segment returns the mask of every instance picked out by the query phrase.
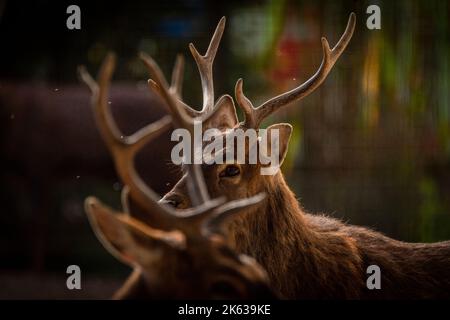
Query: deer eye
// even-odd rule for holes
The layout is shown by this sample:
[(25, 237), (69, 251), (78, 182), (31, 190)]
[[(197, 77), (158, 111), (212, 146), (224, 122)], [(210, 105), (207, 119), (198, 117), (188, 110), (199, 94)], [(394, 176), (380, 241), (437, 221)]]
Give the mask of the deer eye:
[(236, 176), (240, 174), (240, 169), (238, 166), (234, 165), (229, 165), (225, 167), (225, 169), (220, 172), (219, 177), (232, 177)]

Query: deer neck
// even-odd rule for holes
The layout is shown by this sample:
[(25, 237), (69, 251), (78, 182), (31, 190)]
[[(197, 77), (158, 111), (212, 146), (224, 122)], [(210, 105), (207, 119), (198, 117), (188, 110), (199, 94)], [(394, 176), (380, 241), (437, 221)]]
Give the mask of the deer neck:
[(259, 255), (276, 254), (267, 251), (277, 250), (278, 247), (283, 247), (284, 250), (296, 247), (303, 242), (308, 242), (312, 234), (308, 227), (305, 219), (305, 215), (299, 205), (293, 193), (287, 185), (282, 174), (279, 173), (274, 176), (264, 180), (264, 190), (266, 194), (266, 199), (256, 206), (246, 212), (230, 225), (233, 245), (240, 251), (247, 253), (255, 257)]
[[(353, 277), (358, 277), (360, 260), (355, 245), (337, 232), (325, 232), (311, 222), (310, 215), (305, 213), (300, 206), (294, 194), (287, 185), (282, 174), (278, 173), (277, 175), (265, 181), (267, 199), (258, 207), (248, 211), (232, 224), (232, 241), (237, 251), (242, 252), (254, 257), (267, 271), (272, 284), (282, 296), (290, 298), (302, 297), (302, 292), (306, 291), (312, 294), (326, 291), (333, 292), (333, 288), (322, 288), (330, 285), (330, 280), (344, 270), (354, 271)], [(331, 263), (336, 260), (337, 251), (346, 259), (342, 263), (347, 269), (339, 267), (339, 264)], [(339, 281), (347, 282), (347, 278)]]

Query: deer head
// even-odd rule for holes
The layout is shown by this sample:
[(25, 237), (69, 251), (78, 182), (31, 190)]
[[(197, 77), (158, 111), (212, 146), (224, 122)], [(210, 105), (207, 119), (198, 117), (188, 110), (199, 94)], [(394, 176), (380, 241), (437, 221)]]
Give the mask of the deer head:
[[(310, 94), (321, 85), (342, 53), (343, 53), (351, 38), (355, 27), (355, 14), (351, 13), (345, 30), (342, 36), (332, 50), (326, 38), (322, 38), (323, 59), (316, 73), (304, 83), (293, 89), (277, 96), (256, 107), (252, 103), (243, 93), (243, 79), (238, 79), (235, 88), (235, 98), (245, 117), (241, 123), (238, 119), (233, 99), (227, 95), (222, 96), (213, 106), (214, 98), (212, 72), (212, 64), (224, 29), (225, 19), (221, 19), (215, 31), (206, 54), (202, 57), (191, 43), (190, 48), (198, 67), (201, 77), (203, 92), (203, 106), (201, 111), (195, 111), (184, 104), (186, 110), (190, 113), (205, 119), (204, 129), (217, 128), (222, 131), (222, 138), (225, 140), (239, 129), (247, 133), (259, 131), (262, 121), (281, 108), (295, 101), (301, 100)], [(261, 192), (267, 192), (270, 199), (274, 184), (284, 183), (279, 172), (274, 175), (260, 175), (260, 168), (265, 165), (260, 162), (250, 164), (248, 160), (245, 164), (228, 162), (202, 167), (210, 194), (215, 197), (226, 195), (228, 200), (252, 196)], [(163, 197), (164, 201), (180, 209), (188, 208), (192, 205), (188, 196), (187, 189), (188, 173), (176, 184), (172, 190)], [(278, 154), (278, 163), (281, 167), (287, 152), (292, 129), (291, 125), (286, 123), (278, 123), (268, 127), (266, 132), (270, 135), (273, 130), (277, 131), (279, 137), (277, 146)], [(160, 74), (151, 58), (147, 57), (145, 61), (154, 77)], [(258, 145), (258, 148), (266, 148), (269, 154), (274, 146), (269, 143), (265, 146)], [(248, 158), (248, 151), (253, 147), (245, 141), (245, 157)], [(160, 86), (155, 82), (150, 82), (157, 90)], [(253, 206), (252, 210), (257, 211), (259, 206)]]
[[(80, 72), (81, 78), (91, 88), (93, 105), (97, 124), (104, 140), (113, 158), (117, 172), (125, 186), (122, 192), (122, 210), (118, 212), (104, 205), (94, 197), (86, 198), (85, 207), (92, 227), (100, 240), (110, 253), (126, 264), (138, 271), (141, 290), (137, 298), (255, 298), (272, 296), (267, 284), (267, 274), (251, 257), (235, 253), (228, 244), (224, 227), (233, 215), (261, 201), (264, 195), (258, 194), (250, 198), (228, 201), (224, 198), (211, 198), (205, 184), (200, 165), (185, 165), (186, 183), (192, 209), (177, 210), (163, 202), (158, 202), (158, 196), (141, 180), (134, 167), (134, 157), (141, 148), (171, 126), (193, 130), (193, 118), (197, 113), (185, 105), (180, 100), (181, 77), (183, 64), (182, 58), (177, 58), (170, 87), (159, 69), (147, 57), (143, 56), (144, 61), (151, 69), (156, 82), (151, 84), (152, 88), (157, 88), (169, 108), (172, 117), (167, 116), (129, 136), (124, 136), (117, 127), (111, 115), (108, 103), (108, 88), (115, 64), (114, 54), (109, 54), (104, 61), (96, 81), (81, 67)], [(212, 92), (212, 84), (207, 78), (211, 76), (211, 67), (203, 64), (202, 80), (205, 91)], [(144, 213), (144, 219), (137, 219), (127, 202), (130, 197)], [(207, 110), (212, 99), (209, 95), (204, 104)], [(126, 288), (120, 291), (120, 297), (127, 297)], [(197, 58), (208, 60), (209, 56)]]

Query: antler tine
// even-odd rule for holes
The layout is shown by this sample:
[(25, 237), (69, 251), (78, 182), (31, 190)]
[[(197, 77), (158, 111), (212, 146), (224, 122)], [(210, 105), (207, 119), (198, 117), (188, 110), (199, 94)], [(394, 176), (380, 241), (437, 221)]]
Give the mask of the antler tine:
[(242, 109), (246, 117), (244, 124), (245, 127), (253, 128), (257, 128), (265, 118), (280, 108), (294, 101), (300, 100), (308, 95), (318, 88), (325, 79), (337, 60), (346, 48), (353, 34), (356, 22), (355, 14), (352, 12), (349, 17), (345, 31), (336, 45), (331, 50), (327, 40), (323, 36), (321, 39), (322, 43), (323, 55), (322, 63), (316, 73), (308, 80), (296, 88), (292, 90), (277, 96), (267, 101), (255, 109), (250, 102), (245, 96), (242, 90), (242, 81), (240, 78), (236, 85), (236, 98), (239, 105)]
[[(172, 230), (168, 231), (154, 228), (136, 219), (125, 213), (118, 212), (102, 203), (101, 201), (94, 197), (88, 197), (85, 201), (85, 209), (88, 214), (89, 221), (93, 226), (97, 225), (99, 220), (109, 220), (112, 218), (117, 221), (125, 224), (155, 240), (161, 241), (161, 242), (174, 248), (181, 249), (185, 249), (185, 237), (177, 230)], [(100, 240), (112, 255), (116, 256), (120, 260), (127, 260), (126, 256), (120, 255), (116, 249), (112, 246), (110, 242), (105, 239), (103, 234), (97, 232), (97, 235)], [(94, 227), (94, 230), (99, 230), (99, 228)]]
[(121, 199), (122, 209), (124, 213), (129, 214), (130, 214), (129, 197), (130, 188), (126, 185), (122, 188), (121, 195)]
[(237, 214), (243, 212), (242, 209), (252, 206), (262, 201), (265, 197), (265, 193), (260, 193), (252, 197), (226, 202), (226, 198), (222, 197), (209, 200), (191, 209), (183, 210), (174, 210), (172, 214), (179, 219), (179, 227), (186, 233), (190, 235), (195, 234), (199, 235), (199, 231), (203, 235), (218, 234), (223, 235), (225, 232), (225, 225)]
[[(148, 55), (144, 53), (140, 53), (140, 57), (149, 71), (154, 80), (149, 80), (149, 84), (154, 88), (156, 88), (158, 92), (166, 103), (169, 108), (174, 123), (176, 127), (187, 128), (192, 134), (193, 130), (193, 122), (184, 109), (180, 107), (180, 104), (177, 98), (177, 87), (173, 86), (169, 87), (167, 82), (161, 70), (156, 62)], [(179, 73), (179, 71), (175, 72), (174, 73)]]
[(172, 73), (170, 89), (174, 91), (177, 96), (181, 101), (182, 97), (182, 92), (184, 68), (184, 57), (180, 54), (178, 54), (176, 59)]
[[(178, 54), (172, 72), (171, 84), (168, 90), (175, 92), (178, 100), (178, 104), (182, 105), (182, 106), (188, 115), (193, 118), (200, 116), (201, 112), (196, 110), (192, 108), (184, 102), (182, 100), (182, 94), (184, 67), (184, 57), (180, 54)], [(157, 83), (154, 80), (150, 79), (148, 81), (149, 88), (153, 91), (157, 93), (162, 97), (161, 89)], [(162, 77), (162, 73), (160, 70), (156, 72), (160, 72)]]
[(237, 82), (235, 86), (235, 93), (236, 99), (238, 104), (242, 110), (244, 115), (244, 123), (246, 127), (251, 128), (257, 128), (256, 120), (254, 116), (255, 114), (255, 109), (251, 101), (244, 95), (243, 90), (243, 80), (241, 77)]
[(79, 68), (80, 77), (90, 88), (92, 92), (92, 102), (94, 109), (96, 121), (105, 142), (113, 157), (116, 169), (124, 184), (129, 187), (129, 192), (138, 205), (146, 211), (153, 213), (159, 212), (163, 218), (160, 219), (162, 224), (172, 217), (167, 214), (167, 210), (163, 210), (157, 202), (158, 197), (142, 180), (138, 175), (134, 167), (134, 158), (137, 152), (147, 143), (169, 128), (171, 124), (171, 120), (169, 116), (164, 117), (157, 121), (148, 125), (131, 136), (125, 136), (121, 133), (113, 119), (111, 113), (107, 99), (110, 81), (115, 65), (115, 54), (109, 53), (105, 59), (100, 69), (97, 82), (91, 77), (84, 67)]
[(214, 106), (214, 96), (213, 73), (212, 68), (213, 64), (220, 42), (222, 36), (224, 31), (226, 19), (225, 17), (222, 17), (218, 24), (210, 42), (209, 46), (206, 52), (202, 57), (193, 44), (194, 43), (190, 43), (189, 46), (191, 52), (197, 64), (201, 79), (203, 95), (203, 101), (202, 112), (208, 112), (212, 110)]
[(115, 123), (108, 108), (107, 95), (107, 90), (115, 65), (116, 56), (112, 53), (109, 53), (106, 57), (100, 69), (98, 79), (98, 83), (93, 79), (83, 65), (79, 67), (79, 73), (82, 80), (87, 84), (91, 91), (92, 95), (92, 102), (94, 106), (96, 116), (99, 121), (99, 128), (101, 131), (102, 135), (106, 141), (108, 146), (115, 146), (124, 144), (121, 138), (122, 135)]

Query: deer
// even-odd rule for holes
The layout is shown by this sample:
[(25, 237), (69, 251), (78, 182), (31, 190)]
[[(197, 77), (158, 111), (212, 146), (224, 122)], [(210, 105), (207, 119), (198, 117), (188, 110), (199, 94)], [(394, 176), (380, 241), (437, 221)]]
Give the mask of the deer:
[[(194, 127), (193, 120), (177, 102), (178, 93), (180, 88), (179, 73), (182, 61), (177, 59), (172, 86), (166, 87), (166, 79), (159, 79), (159, 84), (166, 94), (164, 100), (170, 107), (172, 118), (166, 116), (150, 124), (129, 136), (124, 135), (114, 122), (108, 102), (108, 90), (111, 77), (115, 64), (115, 56), (111, 53), (105, 59), (96, 81), (87, 72), (84, 67), (80, 68), (81, 78), (89, 87), (92, 93), (92, 101), (96, 122), (105, 143), (111, 154), (118, 174), (124, 183), (122, 191), (122, 210), (117, 211), (107, 206), (95, 197), (88, 197), (85, 201), (85, 209), (94, 232), (107, 250), (120, 261), (133, 268), (132, 274), (119, 290), (114, 294), (113, 299), (267, 299), (277, 297), (269, 287), (267, 273), (255, 260), (246, 255), (237, 253), (231, 248), (225, 227), (231, 218), (245, 209), (261, 201), (265, 195), (261, 193), (251, 197), (229, 201), (225, 197), (211, 198), (208, 192), (200, 165), (196, 164), (186, 166), (185, 170), (190, 173), (187, 178), (189, 186), (189, 194), (195, 207), (184, 210), (178, 210), (164, 202), (159, 202), (156, 192), (146, 185), (136, 171), (135, 164), (135, 156), (146, 144), (156, 139), (172, 125), (192, 131)], [(136, 214), (129, 202), (130, 195), (139, 204), (140, 214)]]
[[(339, 220), (322, 214), (309, 213), (304, 210), (287, 184), (280, 169), (275, 175), (261, 175), (259, 170), (264, 164), (223, 163), (201, 166), (209, 193), (213, 198), (224, 196), (230, 201), (252, 197), (261, 193), (267, 194), (264, 199), (235, 216), (226, 226), (231, 248), (237, 252), (253, 257), (267, 272), (271, 289), (282, 299), (387, 299), (450, 298), (450, 241), (427, 244), (423, 243), (408, 243), (393, 239), (368, 228), (350, 225)], [(212, 69), (213, 63), (225, 26), (225, 18), (221, 19), (213, 35), (205, 55), (201, 55), (191, 42), (189, 47), (199, 70), (203, 95), (203, 104), (200, 110), (190, 107), (178, 96), (177, 105), (181, 105), (187, 114), (203, 119), (203, 128), (219, 128), (224, 139), (235, 130), (260, 130), (263, 121), (278, 110), (313, 93), (324, 81), (350, 42), (356, 25), (356, 16), (351, 12), (345, 31), (332, 49), (325, 37), (321, 38), (323, 56), (318, 71), (302, 84), (255, 107), (243, 92), (243, 79), (238, 79), (235, 88), (235, 99), (244, 116), (242, 122), (238, 119), (233, 98), (227, 94), (215, 101)], [(180, 210), (187, 210), (196, 204), (189, 195), (191, 172), (183, 170), (184, 175), (160, 201)], [(169, 89), (156, 62), (150, 56), (141, 55), (153, 78), (149, 80), (150, 87), (164, 97), (174, 92), (173, 88)], [(288, 148), (292, 125), (285, 123), (271, 124), (266, 130), (279, 130), (279, 164), (283, 164)], [(379, 266), (381, 273), (381, 288), (372, 290), (367, 287), (367, 268), (372, 265)]]
[[(115, 161), (117, 171), (129, 190), (124, 193), (124, 213), (116, 214), (90, 197), (86, 202), (86, 208), (94, 229), (107, 248), (122, 260), (135, 268), (122, 292), (139, 291), (143, 283), (153, 283), (156, 289), (162, 279), (173, 285), (161, 269), (169, 268), (171, 275), (181, 275), (173, 269), (181, 270), (186, 264), (171, 255), (173, 260), (164, 259), (166, 251), (157, 250), (160, 260), (151, 251), (126, 249), (149, 241), (138, 240), (136, 228), (156, 242), (170, 242), (187, 249), (189, 243), (196, 243), (198, 250), (208, 247), (203, 253), (210, 257), (215, 255), (211, 237), (204, 239), (211, 231), (198, 235), (198, 226), (193, 236), (191, 227), (178, 221), (189, 221), (203, 215), (197, 213), (218, 210), (217, 217), (226, 217), (214, 237), (221, 240), (235, 257), (251, 257), (253, 263), (244, 265), (254, 271), (245, 274), (255, 276), (255, 270), (265, 270), (266, 278), (258, 276), (257, 287), (263, 287), (275, 297), (283, 299), (359, 299), (450, 298), (450, 241), (427, 244), (423, 243), (408, 243), (390, 238), (379, 232), (363, 227), (350, 225), (339, 220), (322, 214), (309, 213), (304, 210), (287, 184), (280, 168), (274, 175), (261, 175), (259, 169), (266, 164), (260, 163), (252, 164), (230, 163), (193, 165), (186, 163), (181, 165), (182, 177), (171, 190), (160, 199), (140, 181), (132, 166), (132, 159), (140, 145), (151, 140), (151, 136), (171, 121), (165, 118), (129, 137), (122, 138), (107, 110), (105, 89), (111, 76), (113, 58), (109, 56), (101, 69), (97, 84), (85, 71), (80, 74), (91, 89), (99, 127)], [(215, 101), (212, 67), (225, 26), (225, 17), (220, 20), (205, 54), (201, 55), (193, 44), (188, 45), (200, 72), (204, 105), (198, 110), (188, 105), (182, 99), (180, 87), (181, 79), (180, 59), (175, 62), (170, 86), (156, 62), (148, 55), (141, 53), (141, 57), (151, 76), (148, 82), (150, 90), (157, 92), (168, 108), (171, 120), (176, 126), (192, 130), (192, 118), (201, 121), (204, 129), (217, 128), (222, 134), (215, 139), (225, 138), (237, 130), (260, 130), (263, 121), (282, 107), (306, 97), (315, 91), (324, 81), (350, 42), (356, 25), (356, 16), (351, 12), (345, 31), (332, 49), (325, 37), (321, 39), (323, 55), (318, 71), (302, 84), (255, 107), (243, 92), (243, 79), (238, 79), (235, 88), (235, 99), (244, 116), (242, 122), (238, 119), (233, 98), (225, 94)], [(279, 166), (283, 163), (287, 153), (292, 126), (285, 122), (267, 126), (268, 131), (276, 130), (279, 134)], [(381, 289), (368, 289), (366, 281), (368, 266), (377, 265), (381, 271)], [(223, 199), (233, 206), (239, 207), (238, 214), (228, 215), (213, 199)], [(127, 210), (130, 206), (148, 213), (142, 223), (131, 218), (135, 212)], [(235, 297), (247, 298), (252, 290), (241, 290)], [(201, 270), (195, 269), (211, 276), (209, 265), (201, 264)], [(158, 270), (162, 278), (150, 276)], [(134, 295), (119, 294), (120, 298)], [(252, 146), (246, 145), (246, 154)], [(198, 237), (200, 241), (188, 241)]]

